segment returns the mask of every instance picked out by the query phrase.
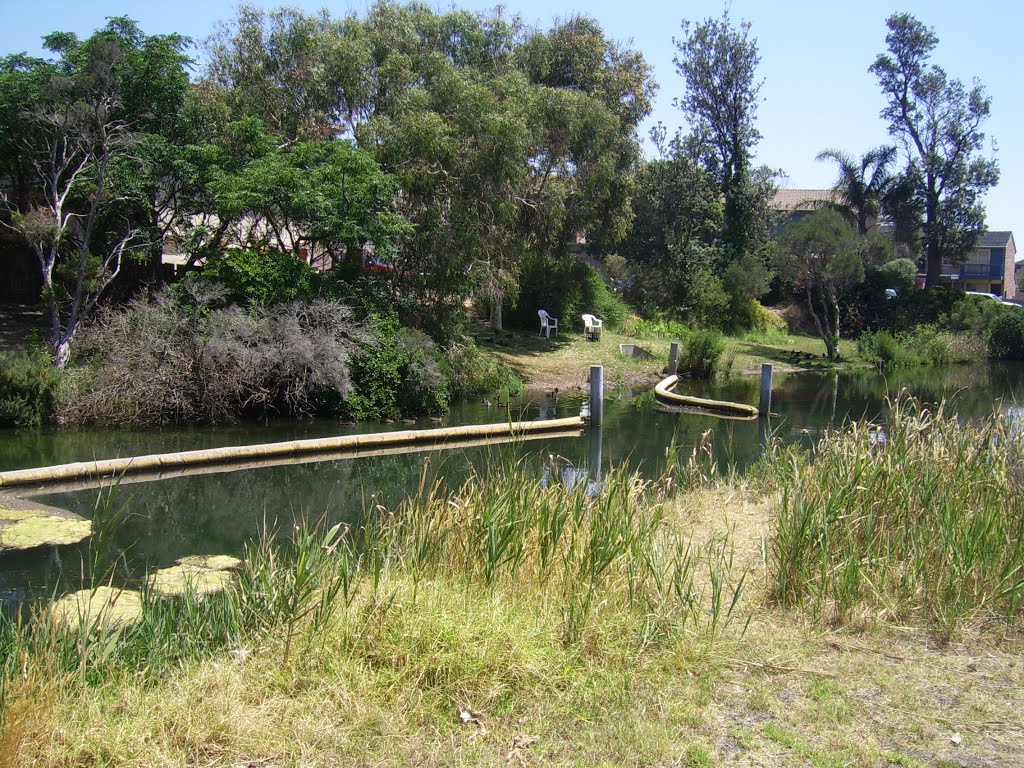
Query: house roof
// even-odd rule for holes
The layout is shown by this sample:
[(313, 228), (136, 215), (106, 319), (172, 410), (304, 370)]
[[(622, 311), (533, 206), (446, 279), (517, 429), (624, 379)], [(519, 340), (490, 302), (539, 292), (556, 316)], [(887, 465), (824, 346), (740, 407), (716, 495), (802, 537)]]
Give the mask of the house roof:
[(833, 189), (778, 189), (775, 194), (770, 206), (772, 210), (781, 211), (810, 211), (822, 208), (825, 204), (838, 202), (838, 196)]
[(988, 231), (982, 236), (978, 242), (978, 247), (987, 248), (993, 248), (1006, 247), (1013, 237), (1012, 231)]

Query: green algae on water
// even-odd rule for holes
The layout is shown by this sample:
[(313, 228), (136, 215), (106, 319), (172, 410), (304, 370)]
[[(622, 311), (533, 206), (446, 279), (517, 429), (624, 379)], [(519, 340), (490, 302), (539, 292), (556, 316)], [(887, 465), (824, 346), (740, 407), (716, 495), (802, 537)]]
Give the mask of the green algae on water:
[(193, 555), (180, 558), (176, 562), (180, 565), (219, 571), (222, 570), (230, 570), (238, 568), (242, 563), (241, 559), (226, 555)]
[(150, 590), (164, 597), (183, 595), (189, 588), (199, 595), (209, 594), (223, 590), (232, 581), (233, 575), (230, 570), (206, 568), (194, 565), (181, 564), (159, 570), (150, 576), (148, 583)]
[(78, 625), (109, 629), (122, 628), (138, 621), (142, 613), (142, 596), (139, 592), (102, 586), (92, 590), (82, 590), (66, 595), (52, 605), (50, 610), (56, 622), (65, 626)]
[(91, 522), (65, 510), (10, 496), (0, 495), (0, 552), (7, 550), (22, 550), (45, 546), (58, 546), (78, 543), (91, 534)]

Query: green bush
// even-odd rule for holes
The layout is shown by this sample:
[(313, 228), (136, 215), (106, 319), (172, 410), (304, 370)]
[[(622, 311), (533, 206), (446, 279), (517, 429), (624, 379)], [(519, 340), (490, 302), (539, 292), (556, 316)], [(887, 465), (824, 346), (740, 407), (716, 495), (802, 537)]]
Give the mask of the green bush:
[(886, 283), (885, 287), (894, 289), (903, 294), (913, 290), (918, 268), (912, 259), (902, 258), (888, 262), (877, 270), (884, 278)]
[(788, 331), (787, 324), (784, 318), (766, 308), (758, 300), (750, 300), (748, 312), (750, 331), (761, 334), (781, 334), (785, 335)]
[(395, 418), (442, 413), (448, 410), (449, 392), (437, 350), (430, 338), (421, 332), (400, 327), (394, 315), (371, 317), (370, 324), (377, 339), (376, 343), (356, 356), (352, 364), (352, 375), (354, 390), (338, 407), (344, 416), (357, 420), (376, 418)]
[(732, 299), (724, 287), (721, 279), (707, 268), (696, 268), (686, 279), (686, 297), (680, 305), (679, 309), (686, 321), (705, 328), (718, 329), (732, 326), (730, 308)]
[(1007, 312), (1008, 308), (1000, 302), (987, 297), (961, 294), (961, 298), (947, 311), (938, 318), (938, 324), (941, 328), (953, 331), (969, 331), (987, 338), (997, 320)]
[(266, 306), (297, 300), (309, 300), (319, 293), (320, 274), (292, 253), (274, 250), (256, 250), (229, 249), (220, 259), (210, 259), (200, 274), (202, 280), (215, 282), (227, 287), (227, 301), (247, 306), (252, 304)]
[(863, 358), (873, 363), (877, 368), (885, 370), (914, 365), (918, 364), (918, 359), (902, 346), (890, 332), (884, 330), (875, 332), (864, 332), (858, 339), (857, 343), (858, 351)]
[(699, 330), (692, 333), (682, 348), (679, 366), (679, 370), (683, 371), (695, 378), (706, 379), (714, 378), (718, 369), (721, 358), (725, 348), (724, 340), (719, 332), (711, 330)]
[(447, 352), (447, 374), (449, 391), (453, 399), (490, 392), (510, 391), (517, 392), (522, 389), (523, 381), (510, 366), (491, 356), (484, 354), (471, 340), (452, 346)]
[(1017, 361), (1024, 360), (1024, 309), (1015, 309), (1004, 312), (995, 322), (992, 327), (988, 343), (989, 352), (992, 357), (1001, 360), (1012, 360)]
[(39, 348), (5, 353), (0, 352), (0, 427), (21, 427), (38, 426), (53, 419), (58, 399), (58, 390), (62, 377), (45, 349)]
[(860, 355), (880, 369), (889, 369), (925, 365), (944, 365), (980, 361), (986, 358), (986, 349), (979, 336), (972, 333), (943, 331), (931, 326), (922, 325), (906, 333), (894, 336), (887, 331), (865, 332), (858, 339), (857, 344)]
[(601, 318), (609, 329), (621, 329), (627, 315), (627, 308), (621, 297), (609, 288), (597, 270), (571, 258), (533, 257), (524, 262), (520, 279), (520, 291), (516, 305), (507, 312), (508, 324), (514, 327), (535, 330), (538, 325), (537, 311), (542, 308), (560, 319), (560, 330), (582, 329), (581, 314), (590, 312)]

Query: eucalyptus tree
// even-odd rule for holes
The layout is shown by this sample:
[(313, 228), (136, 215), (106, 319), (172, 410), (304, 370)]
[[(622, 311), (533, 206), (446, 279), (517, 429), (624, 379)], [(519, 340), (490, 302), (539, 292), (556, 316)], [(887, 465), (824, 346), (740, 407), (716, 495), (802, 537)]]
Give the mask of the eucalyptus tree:
[(708, 142), (715, 151), (715, 169), (724, 203), (724, 240), (735, 258), (760, 249), (766, 243), (764, 221), (767, 202), (761, 192), (764, 172), (752, 179), (753, 150), (761, 136), (755, 125), (756, 115), (762, 81), (758, 79), (757, 70), (760, 60), (756, 38), (750, 37), (750, 23), (743, 22), (737, 30), (726, 11), (720, 19), (708, 19), (696, 24), (686, 20), (682, 22), (682, 38), (672, 40), (678, 50), (673, 62), (686, 84), (685, 94), (674, 101), (682, 110), (696, 135)]
[[(629, 229), (632, 170), (639, 157), (636, 126), (650, 110), (650, 71), (640, 54), (607, 40), (594, 20), (576, 17), (545, 32), (529, 29), (516, 17), (507, 18), (501, 10), (479, 14), (456, 10), (439, 14), (425, 5), (378, 2), (361, 18), (308, 18), (293, 12), (243, 10), (236, 25), (215, 39), (207, 84), (222, 91), (230, 110), (253, 110), (270, 125), (292, 125), (296, 139), (303, 135), (292, 91), (316, 105), (316, 131), (351, 134), (399, 182), (398, 209), (415, 227), (415, 237), (402, 238), (396, 259), (396, 297), (407, 320), (445, 336), (471, 294), (486, 299), (492, 308), (492, 323), (500, 328), (502, 303), (517, 300), (519, 263), (527, 252), (565, 252), (568, 234), (586, 230), (589, 241), (604, 247), (621, 239)], [(265, 72), (275, 73), (269, 84), (261, 75)]]
[(981, 127), (990, 114), (991, 99), (977, 80), (969, 90), (958, 80), (949, 78), (942, 68), (929, 62), (939, 41), (933, 31), (911, 15), (900, 12), (887, 18), (886, 52), (878, 55), (869, 69), (875, 75), (888, 102), (880, 115), (889, 122), (889, 133), (899, 138), (910, 163), (910, 173), (915, 182), (915, 192), (924, 212), (923, 237), (926, 261), (926, 286), (938, 285), (943, 257), (960, 258), (971, 250), (985, 227), (983, 194), (999, 181), (997, 161), (981, 156), (985, 137)]
[(159, 129), (165, 115), (173, 115), (181, 104), (188, 82), (184, 39), (175, 35), (145, 37), (132, 21), (118, 17), (83, 42), (70, 33), (54, 33), (45, 38), (46, 49), (58, 56), (53, 60), (7, 57), (0, 65), (0, 120), (10, 131), (1, 147), (4, 167), (15, 170), (16, 185), (4, 198), (9, 218), (3, 223), (26, 240), (37, 258), (50, 317), (50, 342), (58, 368), (66, 366), (77, 331), (131, 255), (144, 253), (151, 242), (146, 220), (138, 215), (146, 200), (139, 182), (144, 162), (143, 138)]

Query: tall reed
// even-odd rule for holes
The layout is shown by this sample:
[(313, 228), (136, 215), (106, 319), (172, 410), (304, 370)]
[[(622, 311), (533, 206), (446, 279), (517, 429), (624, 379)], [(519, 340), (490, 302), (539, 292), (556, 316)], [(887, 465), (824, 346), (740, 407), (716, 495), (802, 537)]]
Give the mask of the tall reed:
[(997, 413), (981, 421), (961, 423), (942, 405), (932, 409), (902, 393), (891, 402), (886, 427), (857, 422), (820, 440), (809, 463), (793, 452), (781, 451), (773, 460), (788, 462), (773, 473), (781, 482), (781, 502), (771, 545), (771, 596), (782, 605), (808, 604), (818, 613), (846, 623), (860, 610), (898, 621), (929, 623), (948, 639), (966, 622), (985, 619), (1016, 620), (1024, 594), (1024, 448), (1019, 432)]
[(561, 641), (570, 647), (582, 642), (604, 610), (630, 615), (641, 644), (660, 642), (681, 631), (716, 633), (734, 618), (744, 580), (732, 577), (726, 546), (717, 544), (698, 552), (664, 516), (665, 483), (651, 484), (619, 467), (596, 481), (583, 481), (554, 463), (542, 475), (524, 463), (513, 463), (473, 476), (457, 490), (422, 482), (418, 492), (394, 510), (368, 509), (361, 524), (328, 526), (323, 522), (298, 523), (287, 538), (269, 526), (249, 550), (236, 582), (224, 593), (200, 596), (190, 589), (183, 596), (166, 598), (144, 591), (140, 621), (118, 629), (96, 624), (58, 625), (47, 605), (36, 607), (29, 616), (0, 616), (0, 714), (12, 690), (27, 689), (33, 680), (65, 680), (81, 686), (124, 674), (157, 678), (173, 667), (236, 649), (279, 646), (285, 667), (304, 649), (336, 632), (364, 651), (367, 640), (392, 609), (415, 610), (420, 591), (430, 582), (443, 591), (463, 590), (467, 601), (499, 591), (561, 622)]

